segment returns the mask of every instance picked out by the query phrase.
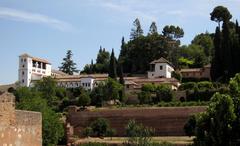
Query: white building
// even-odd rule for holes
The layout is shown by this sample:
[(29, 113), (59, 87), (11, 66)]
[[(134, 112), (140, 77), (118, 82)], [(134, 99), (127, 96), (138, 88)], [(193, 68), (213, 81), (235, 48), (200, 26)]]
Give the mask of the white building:
[[(19, 82), (21, 86), (28, 86), (26, 87), (32, 86), (33, 82), (41, 79), (44, 77), (49, 76), (53, 77), (56, 81), (58, 86), (68, 88), (77, 88), (82, 87), (87, 90), (91, 90), (99, 84), (99, 83), (108, 79), (108, 74), (93, 74), (69, 75), (57, 70), (52, 70), (51, 65), (47, 60), (39, 58), (33, 57), (27, 54), (22, 54), (24, 55), (19, 56)], [(179, 81), (171, 77), (171, 73), (174, 69), (171, 63), (163, 58), (150, 62), (150, 71), (148, 72), (148, 76), (136, 77), (124, 77), (125, 82), (125, 86), (127, 90), (134, 89), (141, 89), (141, 86), (148, 83), (157, 84), (167, 84), (172, 86), (172, 89), (177, 89), (179, 85)]]
[(171, 74), (174, 70), (173, 66), (169, 61), (162, 57), (160, 59), (152, 61), (150, 64), (150, 71), (148, 73), (148, 78), (152, 79), (153, 78), (171, 78)]
[(51, 76), (51, 65), (47, 60), (35, 57), (33, 57), (27, 54), (23, 54), (19, 56), (19, 67), (18, 76), (19, 82), (21, 86), (25, 86), (29, 87), (34, 80), (39, 80), (43, 77), (47, 76)]

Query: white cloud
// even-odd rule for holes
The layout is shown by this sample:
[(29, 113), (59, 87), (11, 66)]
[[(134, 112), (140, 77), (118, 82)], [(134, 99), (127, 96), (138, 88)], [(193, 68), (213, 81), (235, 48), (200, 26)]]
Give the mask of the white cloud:
[(110, 2), (108, 1), (109, 2), (104, 1), (106, 2), (102, 2), (101, 5), (102, 6), (109, 9), (116, 11), (121, 12), (129, 16), (139, 17), (148, 21), (155, 21), (158, 19), (153, 15), (151, 15), (151, 14), (138, 9), (134, 7), (133, 6), (131, 3), (121, 3), (123, 4)]
[(0, 18), (8, 19), (9, 20), (20, 21), (33, 23), (37, 23), (46, 25), (59, 30), (62, 31), (69, 31), (73, 30), (73, 26), (70, 24), (66, 22), (53, 18), (50, 17), (45, 15), (34, 13), (32, 13), (15, 9), (3, 7), (0, 7)]

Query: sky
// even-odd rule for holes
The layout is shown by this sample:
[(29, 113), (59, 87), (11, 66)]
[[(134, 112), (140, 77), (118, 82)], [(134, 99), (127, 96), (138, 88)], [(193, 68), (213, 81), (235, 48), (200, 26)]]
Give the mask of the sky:
[(196, 34), (207, 32), (214, 32), (217, 23), (210, 21), (210, 13), (215, 6), (222, 5), (227, 7), (233, 16), (232, 20), (240, 19), (240, 0), (147, 0), (20, 0), (0, 0), (0, 84), (8, 84), (13, 83), (18, 80), (18, 56), (24, 53), (27, 53), (33, 56), (48, 59), (52, 64), (53, 68), (58, 69), (67, 50), (72, 50), (73, 54), (73, 61), (77, 64), (77, 68), (81, 70), (85, 64), (90, 63), (92, 58), (95, 61), (100, 45), (110, 51), (113, 47), (117, 56), (120, 50), (121, 39), (124, 35), (126, 41), (128, 41), (133, 22), (138, 17), (145, 33), (147, 35), (151, 22), (156, 21), (159, 33), (160, 33), (165, 25), (177, 25), (184, 29), (184, 36), (181, 40), (181, 44), (189, 44)]

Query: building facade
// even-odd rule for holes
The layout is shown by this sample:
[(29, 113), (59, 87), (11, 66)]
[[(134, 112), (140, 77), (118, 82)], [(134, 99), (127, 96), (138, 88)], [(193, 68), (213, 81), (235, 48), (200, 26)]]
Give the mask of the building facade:
[[(58, 86), (66, 88), (79, 88), (81, 87), (87, 90), (91, 90), (95, 87), (100, 83), (108, 79), (108, 74), (89, 74), (73, 75), (69, 75), (57, 70), (52, 70), (51, 64), (47, 60), (31, 56), (27, 54), (19, 55), (19, 82), (21, 86), (33, 86), (33, 82), (42, 79), (43, 77), (52, 76), (56, 81)], [(142, 85), (151, 83), (154, 84), (165, 84), (170, 85), (172, 89), (177, 89), (180, 84), (179, 81), (174, 78), (171, 78), (171, 74), (174, 69), (171, 63), (164, 58), (160, 58), (160, 59), (152, 61), (150, 65), (151, 70), (147, 74), (140, 77), (124, 77), (126, 90), (137, 90), (141, 89)]]
[(174, 70), (173, 65), (167, 60), (162, 57), (160, 59), (152, 61), (150, 64), (150, 71), (148, 71), (148, 78), (171, 78), (171, 74)]
[(209, 65), (207, 65), (201, 68), (195, 68), (185, 69), (181, 69), (180, 72), (181, 73), (183, 78), (188, 78), (205, 79), (211, 80), (210, 72), (211, 68), (211, 67), (210, 63)]
[(35, 57), (33, 57), (27, 54), (23, 54), (19, 56), (19, 64), (18, 79), (21, 87), (22, 86), (27, 86), (27, 87), (31, 86), (32, 81), (36, 80), (40, 80), (43, 77), (47, 76), (51, 76), (51, 65), (47, 60)]

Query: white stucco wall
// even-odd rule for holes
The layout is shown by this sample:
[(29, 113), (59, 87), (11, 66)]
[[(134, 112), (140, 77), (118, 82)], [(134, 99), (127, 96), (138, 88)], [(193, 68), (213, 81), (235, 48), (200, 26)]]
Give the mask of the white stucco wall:
[[(172, 68), (169, 64), (165, 63), (156, 63), (155, 66), (155, 70), (153, 71), (148, 72), (148, 78), (159, 78), (157, 77), (171, 78), (171, 72), (174, 71), (173, 66)], [(160, 66), (162, 66), (161, 70), (160, 67)]]

